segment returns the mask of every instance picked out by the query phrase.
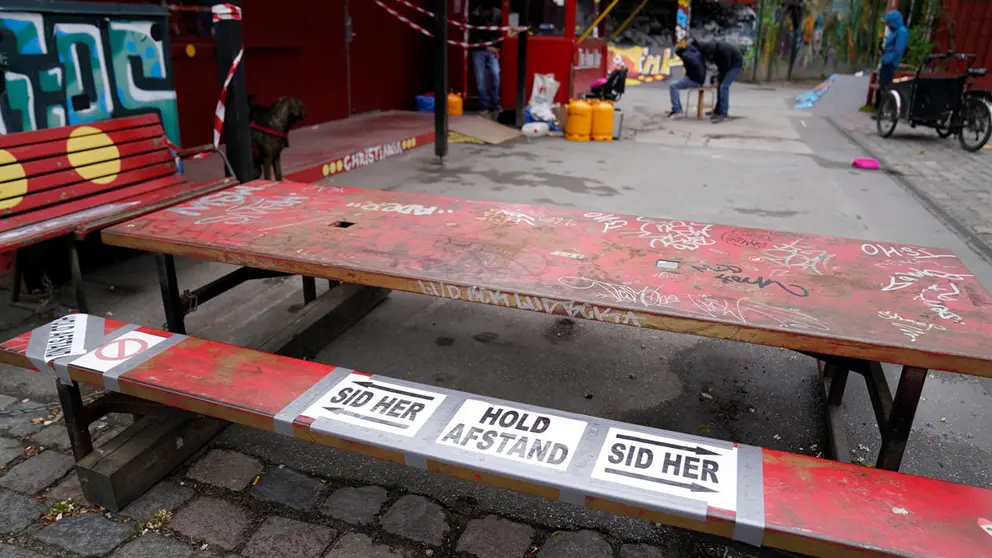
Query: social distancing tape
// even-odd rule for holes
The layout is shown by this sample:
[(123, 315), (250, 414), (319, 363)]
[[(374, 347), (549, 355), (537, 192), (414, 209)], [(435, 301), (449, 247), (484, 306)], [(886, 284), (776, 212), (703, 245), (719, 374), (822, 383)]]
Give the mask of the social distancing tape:
[[(734, 538), (760, 546), (765, 523), (762, 453), (759, 448), (654, 429), (465, 393), (336, 367), (273, 416), (273, 430), (281, 434), (313, 440), (344, 440), (354, 452), (356, 447), (379, 448), (372, 454), (431, 471), (462, 470), (476, 479), (502, 477), (504, 486), (581, 505), (594, 501), (608, 501), (706, 522), (710, 509), (726, 510), (735, 516)], [(146, 364), (154, 366), (154, 357), (182, 342), (186, 336), (127, 325), (104, 335), (102, 318), (76, 314), (34, 330), (28, 342), (27, 356), (68, 382), (71, 369), (102, 376), (105, 389), (119, 392), (128, 372)], [(61, 373), (46, 364), (53, 358)], [(173, 399), (185, 395), (173, 392)]]

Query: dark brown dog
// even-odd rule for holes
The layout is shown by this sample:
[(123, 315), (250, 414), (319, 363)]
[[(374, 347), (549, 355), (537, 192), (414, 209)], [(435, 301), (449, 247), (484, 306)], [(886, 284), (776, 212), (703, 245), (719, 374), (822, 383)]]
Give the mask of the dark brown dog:
[(281, 151), (289, 146), (288, 132), (295, 123), (307, 117), (307, 112), (301, 100), (294, 97), (280, 97), (268, 109), (262, 109), (256, 105), (252, 107), (251, 128), (251, 141), (255, 179), (263, 177), (268, 180), (282, 180)]

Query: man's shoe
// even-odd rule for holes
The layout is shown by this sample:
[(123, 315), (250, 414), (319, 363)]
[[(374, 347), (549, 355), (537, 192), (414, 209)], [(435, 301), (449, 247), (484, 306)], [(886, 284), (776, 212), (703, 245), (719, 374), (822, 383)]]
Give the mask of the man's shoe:
[(729, 118), (725, 115), (719, 114), (717, 114), (712, 117), (711, 118), (711, 123), (716, 124), (716, 123), (720, 123)]
[(683, 115), (681, 111), (677, 112), (673, 111), (669, 111), (665, 114), (667, 118), (672, 120), (679, 119), (683, 117)]

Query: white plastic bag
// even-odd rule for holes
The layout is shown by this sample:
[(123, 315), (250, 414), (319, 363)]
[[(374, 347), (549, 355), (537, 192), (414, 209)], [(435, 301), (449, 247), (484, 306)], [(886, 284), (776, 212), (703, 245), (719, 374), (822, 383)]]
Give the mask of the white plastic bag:
[(555, 80), (554, 74), (535, 74), (532, 91), (528, 107), (533, 118), (542, 121), (554, 121), (554, 115), (552, 111), (552, 104), (556, 94), (560, 86), (559, 82)]

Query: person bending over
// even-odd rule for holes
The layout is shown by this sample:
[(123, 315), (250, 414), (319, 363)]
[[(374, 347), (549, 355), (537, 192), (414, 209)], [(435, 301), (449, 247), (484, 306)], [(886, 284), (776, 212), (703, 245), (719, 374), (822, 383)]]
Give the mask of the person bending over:
[(717, 105), (711, 116), (712, 122), (717, 123), (727, 119), (729, 112), (729, 89), (743, 68), (744, 60), (739, 48), (735, 45), (721, 41), (696, 43), (705, 60), (716, 65), (718, 72), (717, 80), (718, 84)]
[(701, 87), (705, 81), (706, 69), (701, 52), (691, 44), (686, 47), (680, 47), (675, 50), (675, 54), (683, 60), (684, 76), (670, 86), (671, 110), (666, 114), (670, 118), (678, 118), (682, 116), (682, 108), (680, 100), (680, 94), (681, 90)]

